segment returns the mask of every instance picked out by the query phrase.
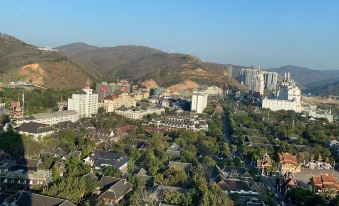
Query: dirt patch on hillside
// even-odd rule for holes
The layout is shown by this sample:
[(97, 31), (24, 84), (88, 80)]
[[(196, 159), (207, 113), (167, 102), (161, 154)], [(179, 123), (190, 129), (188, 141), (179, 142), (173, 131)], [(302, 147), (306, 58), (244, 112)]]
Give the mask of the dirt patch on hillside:
[(203, 77), (205, 76), (206, 77), (210, 77), (214, 75), (210, 73), (204, 69), (200, 67), (199, 67), (195, 69), (190, 69), (190, 68), (183, 70), (181, 73), (186, 75)]
[(45, 70), (41, 67), (41, 65), (37, 63), (33, 64), (29, 64), (24, 66), (20, 68), (18, 74), (22, 79), (24, 81), (32, 83), (38, 85), (44, 85)]
[(190, 90), (198, 88), (199, 86), (196, 82), (189, 80), (185, 80), (184, 82), (170, 86), (170, 87), (167, 88), (174, 91), (186, 90)]
[(141, 83), (142, 86), (147, 88), (150, 89), (154, 88), (158, 88), (159, 86), (155, 80), (151, 79), (150, 80), (146, 80), (142, 82)]

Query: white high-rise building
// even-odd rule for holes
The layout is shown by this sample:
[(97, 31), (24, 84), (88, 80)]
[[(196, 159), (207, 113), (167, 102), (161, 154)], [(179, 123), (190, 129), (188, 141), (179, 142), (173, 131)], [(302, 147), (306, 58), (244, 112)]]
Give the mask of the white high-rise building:
[(277, 90), (278, 82), (278, 73), (276, 72), (269, 72), (265, 71), (264, 74), (265, 89), (267, 89), (269, 91), (275, 91)]
[(262, 104), (262, 108), (267, 108), (273, 110), (271, 111), (286, 110), (292, 110), (296, 112), (301, 112), (303, 111), (303, 107), (301, 105), (301, 92), (299, 88), (295, 83), (293, 79), (292, 80), (289, 73), (284, 75), (284, 80), (279, 87), (278, 98), (276, 99), (268, 99), (266, 96), (263, 100)]
[(241, 71), (241, 84), (248, 86), (252, 92), (257, 92), (261, 94), (259, 95), (263, 95), (264, 93), (265, 84), (264, 79), (264, 72), (259, 68), (246, 68), (248, 69), (243, 68)]
[(74, 110), (79, 113), (80, 117), (88, 117), (93, 114), (96, 114), (98, 110), (98, 94), (92, 92), (94, 91), (90, 88), (90, 82), (88, 79), (86, 82), (85, 88), (76, 92), (72, 94), (72, 98), (68, 98), (68, 110)]
[(204, 109), (207, 107), (208, 99), (208, 93), (205, 91), (193, 91), (192, 99), (191, 110), (197, 113), (203, 113)]

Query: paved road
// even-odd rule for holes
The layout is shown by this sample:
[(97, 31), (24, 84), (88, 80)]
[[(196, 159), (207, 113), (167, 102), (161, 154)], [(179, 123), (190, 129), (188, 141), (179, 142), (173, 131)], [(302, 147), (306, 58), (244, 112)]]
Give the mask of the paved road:
[(290, 204), (285, 201), (284, 194), (283, 194), (275, 187), (276, 185), (276, 177), (274, 176), (261, 176), (261, 180), (262, 182), (268, 189), (272, 194), (273, 199), (273, 203), (276, 205), (278, 205), (279, 202), (280, 206), (283, 201), (286, 206), (291, 206), (291, 204)]
[[(290, 204), (286, 203), (285, 199), (284, 198), (284, 194), (280, 193), (275, 186), (275, 178), (277, 177), (265, 176), (261, 176), (261, 180), (262, 182), (269, 190), (272, 194), (273, 204), (276, 205), (282, 205), (281, 203), (283, 202), (285, 206), (290, 206)], [(233, 151), (231, 146), (233, 139), (232, 141), (231, 130), (231, 126), (226, 112), (223, 114), (225, 115), (224, 122), (224, 135), (228, 142), (230, 147), (230, 150), (232, 158), (236, 157), (236, 156), (240, 158), (241, 160), (241, 154), (238, 153)], [(253, 167), (253, 166), (245, 162), (245, 166), (248, 168)]]

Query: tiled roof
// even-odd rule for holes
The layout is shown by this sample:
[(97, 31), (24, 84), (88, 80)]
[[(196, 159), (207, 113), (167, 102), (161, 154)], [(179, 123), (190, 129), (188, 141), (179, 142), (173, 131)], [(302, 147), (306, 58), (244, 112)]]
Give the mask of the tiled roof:
[(107, 190), (109, 188), (121, 179), (119, 178), (107, 176), (102, 176), (102, 177), (97, 183), (98, 187), (99, 187), (103, 190)]
[(43, 113), (33, 114), (32, 116), (36, 119), (48, 118), (55, 117), (61, 117), (67, 115), (77, 115), (78, 113), (76, 111), (72, 110), (65, 110), (63, 111), (58, 111), (51, 113)]
[(223, 190), (238, 191), (249, 191), (253, 190), (251, 188), (246, 181), (238, 180), (234, 180), (228, 179), (223, 181), (218, 184)]
[(134, 186), (125, 179), (121, 179), (113, 185), (106, 191), (102, 193), (99, 197), (99, 198), (110, 199), (115, 201), (113, 202), (117, 202), (121, 199), (131, 191), (133, 187)]
[(19, 131), (35, 134), (38, 134), (46, 132), (54, 131), (54, 128), (45, 124), (38, 123), (34, 122), (30, 122), (28, 123), (24, 123), (19, 126), (20, 127), (15, 128)]
[(326, 174), (327, 175), (313, 176), (310, 180), (311, 184), (313, 185), (319, 189), (330, 188), (335, 188), (338, 192), (339, 190), (339, 182), (337, 182), (337, 178), (335, 176)]
[(8, 201), (10, 203), (14, 201), (17, 206), (64, 206), (76, 206), (70, 202), (66, 200), (53, 197), (51, 197), (43, 195), (31, 193), (23, 191), (17, 195), (7, 198), (8, 199), (4, 201)]
[(279, 159), (280, 163), (285, 164), (295, 164), (299, 163), (297, 161), (297, 157), (294, 155), (287, 153), (282, 153), (280, 154), (279, 155)]

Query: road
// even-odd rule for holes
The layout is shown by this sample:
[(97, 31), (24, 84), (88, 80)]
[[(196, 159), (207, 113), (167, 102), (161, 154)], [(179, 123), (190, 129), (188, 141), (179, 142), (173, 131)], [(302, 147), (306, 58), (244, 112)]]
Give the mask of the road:
[[(284, 194), (280, 193), (275, 186), (276, 183), (275, 180), (276, 177), (268, 176), (261, 176), (261, 180), (262, 182), (270, 192), (272, 195), (273, 204), (276, 205), (281, 205), (282, 201), (284, 205), (289, 206), (291, 205), (285, 202)], [(238, 153), (233, 151), (231, 146), (232, 142), (231, 127), (227, 114), (226, 110), (224, 114), (225, 115), (224, 122), (224, 135), (228, 142), (230, 147), (230, 151), (232, 158), (238, 157), (238, 158), (242, 159), (241, 156), (242, 155)], [(250, 163), (246, 162), (244, 162), (245, 167), (249, 168), (252, 167), (253, 167)]]
[(284, 193), (283, 195), (276, 187), (276, 177), (274, 176), (261, 176), (261, 180), (262, 182), (266, 187), (272, 194), (273, 202), (275, 205), (279, 205), (277, 203), (281, 204), (283, 201), (286, 206), (290, 206), (292, 205), (285, 201)]

